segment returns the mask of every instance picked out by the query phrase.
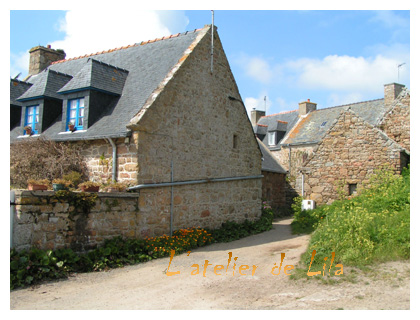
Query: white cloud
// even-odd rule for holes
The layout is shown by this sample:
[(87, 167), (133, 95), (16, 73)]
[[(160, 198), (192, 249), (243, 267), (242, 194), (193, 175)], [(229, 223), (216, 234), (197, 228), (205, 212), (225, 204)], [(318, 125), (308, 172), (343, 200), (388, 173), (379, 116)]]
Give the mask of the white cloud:
[[(66, 58), (70, 58), (128, 45), (157, 38), (184, 31), (189, 22), (183, 11), (150, 11), (114, 9), (111, 11), (95, 11), (93, 15), (91, 10), (79, 9), (67, 11), (64, 19), (59, 22), (59, 29), (65, 32), (65, 39), (50, 42), (53, 49), (63, 49), (66, 53)], [(10, 74), (12, 77), (22, 71), (22, 79), (28, 73), (29, 57), (28, 51), (23, 53), (11, 54)]]
[(10, 58), (11, 62), (10, 67), (10, 77), (14, 77), (20, 73), (22, 73), (22, 75), (18, 78), (21, 79), (25, 76), (29, 67), (29, 53), (27, 52), (22, 52), (24, 53), (15, 54), (11, 53)]
[(382, 10), (378, 11), (374, 11), (374, 16), (369, 20), (373, 22), (378, 22), (387, 27), (391, 29), (392, 28), (409, 28), (410, 24), (410, 21), (395, 12), (387, 10)]
[[(53, 48), (62, 48), (66, 53), (68, 58), (128, 45), (169, 35), (180, 31), (182, 26), (182, 31), (187, 26), (188, 20), (182, 11), (150, 11), (128, 10), (120, 11), (116, 10), (110, 11), (99, 11), (93, 16), (89, 10), (76, 10), (67, 11), (64, 22), (62, 20), (60, 29), (66, 33), (64, 40), (55, 41), (51, 43)], [(171, 28), (175, 26), (180, 29), (176, 30)]]
[(398, 73), (397, 65), (401, 62), (398, 60), (380, 55), (372, 58), (344, 56), (330, 55), (321, 60), (319, 59), (301, 59), (289, 62), (287, 67), (291, 75), (296, 77), (297, 83), (309, 89), (318, 89), (335, 90), (351, 92), (373, 92), (386, 83), (397, 81)]
[(244, 102), (247, 112), (247, 113), (250, 118), (250, 113), (252, 109), (266, 111), (266, 114), (269, 114), (269, 110), (272, 105), (272, 101), (269, 98), (265, 93), (261, 93), (258, 98), (250, 97), (245, 98)]
[(247, 76), (261, 83), (266, 84), (270, 83), (272, 80), (274, 75), (271, 67), (269, 63), (264, 59), (260, 57), (251, 57), (243, 55), (237, 60), (244, 70)]

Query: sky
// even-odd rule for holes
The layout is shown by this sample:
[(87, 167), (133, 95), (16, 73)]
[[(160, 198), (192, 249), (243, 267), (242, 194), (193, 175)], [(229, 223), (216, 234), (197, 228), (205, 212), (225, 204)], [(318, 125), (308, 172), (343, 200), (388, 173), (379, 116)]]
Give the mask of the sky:
[[(242, 98), (248, 111), (255, 108), (269, 114), (298, 109), (298, 103), (308, 99), (318, 104), (318, 109), (368, 100), (383, 98), (384, 83), (399, 82), (410, 88), (410, 10), (402, 10), (214, 10), (214, 20)], [(28, 74), (29, 48), (50, 44), (53, 49), (63, 49), (69, 58), (136, 43), (147, 40), (200, 28), (212, 21), (212, 10), (152, 11), (119, 9), (96, 11), (94, 15), (83, 6), (66, 11), (24, 10), (10, 10), (10, 78), (20, 74), (21, 81)]]

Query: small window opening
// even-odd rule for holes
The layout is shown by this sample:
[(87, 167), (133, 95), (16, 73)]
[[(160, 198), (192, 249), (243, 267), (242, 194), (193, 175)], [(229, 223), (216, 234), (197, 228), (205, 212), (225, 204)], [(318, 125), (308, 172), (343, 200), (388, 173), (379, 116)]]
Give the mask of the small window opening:
[(326, 121), (322, 122), (322, 123), (320, 127), (324, 127), (326, 125), (327, 121)]
[(276, 132), (269, 132), (268, 135), (268, 142), (269, 146), (275, 146), (276, 144)]
[(357, 184), (349, 184), (349, 195), (352, 195), (357, 193)]
[(235, 133), (233, 136), (233, 148), (236, 149), (238, 148), (238, 137)]

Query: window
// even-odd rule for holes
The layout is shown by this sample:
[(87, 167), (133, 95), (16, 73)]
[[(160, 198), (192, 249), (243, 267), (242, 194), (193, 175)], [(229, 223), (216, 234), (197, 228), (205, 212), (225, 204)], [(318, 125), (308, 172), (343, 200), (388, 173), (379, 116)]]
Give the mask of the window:
[(352, 195), (356, 193), (357, 191), (357, 184), (349, 184), (349, 195)]
[(321, 125), (320, 127), (324, 127), (326, 125), (327, 121), (324, 121)]
[(238, 148), (238, 137), (235, 133), (233, 136), (233, 148), (236, 149)]
[[(37, 105), (33, 106), (30, 106), (26, 108), (25, 121), (25, 126), (29, 126), (32, 128), (32, 132), (34, 133), (38, 133), (38, 130), (36, 130), (36, 125), (39, 121), (39, 106)], [(24, 134), (26, 134), (26, 131), (24, 131)]]
[(268, 143), (271, 147), (272, 146), (276, 145), (276, 132), (269, 132), (268, 135)]
[(69, 131), (68, 124), (70, 123), (74, 124), (75, 128), (79, 130), (83, 129), (84, 113), (84, 98), (70, 100), (68, 100), (68, 111), (66, 130)]

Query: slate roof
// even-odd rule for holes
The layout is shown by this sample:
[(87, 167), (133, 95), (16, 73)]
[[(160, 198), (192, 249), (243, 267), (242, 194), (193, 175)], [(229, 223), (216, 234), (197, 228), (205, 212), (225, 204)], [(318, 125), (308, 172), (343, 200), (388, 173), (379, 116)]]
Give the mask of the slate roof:
[(124, 87), (125, 82), (129, 72), (127, 70), (116, 67), (91, 58), (88, 58), (85, 65), (65, 86), (58, 91), (58, 93), (66, 93), (88, 89), (92, 89), (116, 95), (121, 95)]
[(258, 143), (263, 157), (262, 166), (262, 171), (266, 171), (285, 174), (287, 172), (286, 171), (281, 165), (273, 156), (272, 154), (266, 146), (262, 143), (260, 139), (257, 138)]
[[(96, 60), (111, 67), (100, 70), (107, 74), (113, 67), (126, 76), (124, 86), (116, 104), (109, 107), (98, 120), (87, 131), (68, 134), (61, 134), (61, 118), (44, 131), (43, 135), (54, 140), (74, 140), (124, 137), (130, 134), (126, 126), (134, 116), (138, 113), (152, 93), (159, 85), (172, 68), (178, 63), (197, 36), (200, 29), (132, 45), (75, 58), (55, 62), (40, 74), (31, 77), (26, 81), (33, 82), (38, 89), (38, 83), (42, 81), (43, 73), (50, 74), (52, 70), (57, 73), (66, 74), (74, 78), (79, 77), (84, 79), (85, 83), (91, 82), (94, 86), (104, 85), (106, 90), (115, 90), (109, 83), (102, 84), (93, 77), (88, 81), (82, 76), (89, 64), (93, 68), (97, 67)], [(11, 131), (11, 142), (21, 134), (21, 128), (17, 127)], [(76, 89), (81, 86), (71, 83), (68, 88)], [(62, 99), (62, 94), (55, 93)], [(62, 89), (63, 85), (56, 90)]]
[(27, 82), (21, 81), (16, 79), (12, 79), (10, 82), (10, 105), (21, 106), (22, 106), (22, 102), (15, 100), (19, 97), (32, 86), (32, 84)]
[[(266, 116), (261, 117), (256, 126), (254, 126), (254, 133), (262, 134), (266, 134), (267, 132), (279, 129), (283, 130), (287, 132), (291, 130), (298, 120), (298, 110), (294, 110), (292, 111), (288, 111)], [(261, 141), (266, 145), (268, 145), (268, 135), (264, 135), (266, 136)]]
[[(349, 108), (352, 110), (365, 121), (376, 127), (387, 110), (384, 103), (384, 99), (373, 100), (321, 109), (316, 110), (311, 112), (305, 116), (299, 117), (297, 110), (261, 117), (257, 124), (266, 126), (268, 132), (272, 128), (277, 128), (278, 131), (283, 131), (286, 127), (286, 133), (283, 139), (278, 142), (278, 144), (270, 149), (274, 149), (279, 148), (283, 145), (294, 144), (317, 143), (321, 141), (324, 135), (331, 127), (338, 118), (342, 110)], [(262, 133), (263, 130), (254, 125), (254, 132)], [(265, 145), (268, 145), (268, 135), (262, 140)], [(283, 123), (278, 121), (287, 122), (287, 125)]]
[(50, 69), (46, 69), (38, 74), (32, 86), (25, 92), (21, 96), (16, 99), (19, 101), (31, 100), (33, 99), (46, 97), (51, 98), (62, 99), (62, 97), (56, 92), (61, 88), (69, 81), (70, 81), (73, 76), (59, 72)]
[(310, 113), (305, 117), (303, 117), (299, 123), (291, 130), (285, 140), (280, 143), (284, 144), (315, 143), (321, 141), (325, 133), (328, 131), (338, 118), (341, 112), (345, 109), (349, 108), (365, 121), (371, 125), (376, 126), (380, 120), (381, 117), (386, 111), (384, 99), (380, 99), (376, 100), (368, 101), (363, 102), (317, 110)]

